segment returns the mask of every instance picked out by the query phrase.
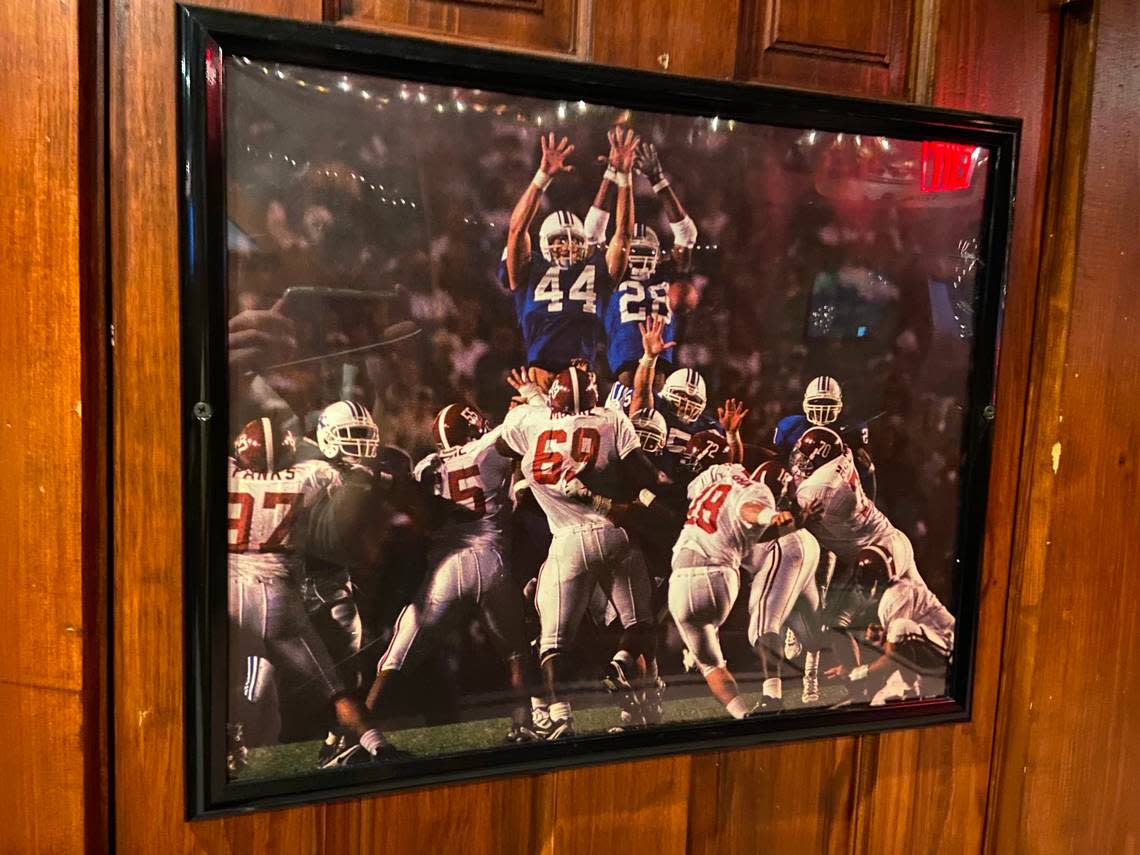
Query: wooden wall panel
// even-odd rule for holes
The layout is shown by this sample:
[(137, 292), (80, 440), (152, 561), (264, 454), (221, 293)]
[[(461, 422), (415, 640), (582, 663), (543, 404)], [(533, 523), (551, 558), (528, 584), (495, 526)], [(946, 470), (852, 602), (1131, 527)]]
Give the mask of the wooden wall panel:
[(594, 0), (592, 16), (592, 48), (589, 59), (599, 63), (721, 79), (732, 78), (735, 61), (733, 46), (736, 42), (739, 14), (739, 0), (674, 0), (666, 4), (653, 0)]
[(0, 4), (0, 102), (4, 103), (0, 131), (0, 320), (0, 465), (6, 488), (0, 507), (0, 556), (6, 602), (0, 636), (0, 772), (5, 798), (0, 801), (0, 851), (8, 853), (66, 853), (82, 851), (88, 796), (85, 787), (83, 660), (86, 627), (83, 605), (83, 404), (81, 292), (79, 82), (80, 14), (74, 4)]
[(455, 0), (451, 3), (440, 0), (325, 0), (325, 16), (327, 20), (338, 23), (468, 42), (492, 43), (497, 46), (558, 53), (576, 53), (581, 45), (579, 16), (585, 12), (589, 0)]
[(1140, 379), (1140, 345), (1135, 334), (1135, 273), (1140, 257), (1135, 238), (1140, 231), (1140, 112), (1136, 99), (1140, 78), (1134, 55), (1134, 37), (1140, 24), (1140, 3), (1106, 0), (1065, 14), (1062, 58), (1067, 78), (1057, 130), (1043, 281), (1048, 301), (1039, 321), (1042, 348), (1031, 435), (1026, 447), (1026, 513), (1018, 530), (1023, 581), (1011, 596), (1003, 727), (995, 773), (989, 852), (1135, 852), (1140, 844), (1140, 794), (1133, 783), (1140, 756), (1140, 678), (1130, 662), (1140, 640), (1136, 603), (1140, 590), (1136, 569), (1140, 556), (1138, 456), (1140, 452), (1140, 412), (1134, 390)]
[(842, 0), (742, 0), (735, 75), (740, 78), (855, 94), (901, 97), (905, 94), (914, 0), (869, 0), (857, 4)]

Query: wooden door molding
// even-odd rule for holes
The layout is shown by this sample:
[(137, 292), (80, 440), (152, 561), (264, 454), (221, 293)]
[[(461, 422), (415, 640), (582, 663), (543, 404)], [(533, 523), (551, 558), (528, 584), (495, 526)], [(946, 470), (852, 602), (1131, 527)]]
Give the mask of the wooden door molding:
[(482, 43), (500, 48), (583, 57), (587, 43), (590, 0), (323, 0), (323, 19), (332, 23), (469, 43)]

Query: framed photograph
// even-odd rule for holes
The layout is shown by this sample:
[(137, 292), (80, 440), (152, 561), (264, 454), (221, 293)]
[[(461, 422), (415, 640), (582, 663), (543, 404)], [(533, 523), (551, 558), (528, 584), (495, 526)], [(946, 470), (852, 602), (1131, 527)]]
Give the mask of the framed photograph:
[(180, 7), (180, 131), (188, 814), (194, 817), (467, 779), (654, 755), (966, 720), (969, 716), (997, 347), (1019, 125), (1013, 120), (750, 85), (698, 80)]

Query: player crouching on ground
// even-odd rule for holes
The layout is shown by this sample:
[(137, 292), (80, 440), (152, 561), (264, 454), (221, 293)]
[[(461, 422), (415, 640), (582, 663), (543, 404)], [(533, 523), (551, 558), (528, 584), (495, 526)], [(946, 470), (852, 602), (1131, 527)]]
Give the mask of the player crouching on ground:
[[(861, 549), (856, 565), (857, 583), (864, 593), (868, 605), (863, 618), (855, 623), (866, 626), (865, 640), (883, 652), (873, 662), (849, 668), (841, 664), (827, 671), (826, 676), (833, 679), (845, 679), (871, 697), (870, 705), (881, 705), (891, 701), (924, 697), (923, 677), (945, 679), (952, 657), (955, 627), (955, 619), (925, 584), (910, 577), (897, 575), (891, 567), (893, 560), (889, 552), (877, 546)], [(940, 689), (924, 694), (939, 694)]]
[(730, 454), (726, 438), (712, 431), (700, 431), (689, 439), (680, 464), (696, 475), (688, 486), (689, 509), (681, 534), (674, 547), (669, 590), (669, 609), (685, 644), (714, 695), (734, 718), (743, 718), (749, 712), (723, 655), (718, 630), (727, 618), (740, 590), (740, 565), (747, 549), (754, 543), (779, 537), (795, 521), (790, 511), (777, 511), (771, 490), (764, 483), (753, 481), (743, 465), (728, 463)]

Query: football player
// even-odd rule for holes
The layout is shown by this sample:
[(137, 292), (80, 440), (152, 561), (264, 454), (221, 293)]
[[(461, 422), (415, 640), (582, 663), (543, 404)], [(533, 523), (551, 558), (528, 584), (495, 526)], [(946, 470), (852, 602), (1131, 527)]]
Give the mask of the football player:
[[(748, 640), (760, 657), (763, 679), (761, 709), (775, 711), (782, 708), (782, 685), (781, 662), (784, 657), (784, 629), (796, 608), (801, 618), (797, 623), (799, 642), (806, 647), (801, 699), (805, 705), (819, 701), (818, 676), (820, 634), (820, 596), (815, 577), (820, 558), (820, 547), (815, 538), (803, 527), (809, 515), (803, 515), (796, 519), (796, 530), (774, 540), (753, 545), (743, 558), (743, 566), (752, 577), (749, 601)], [(776, 461), (767, 461), (753, 470), (752, 479), (765, 484), (775, 497), (777, 508), (791, 510), (792, 479), (790, 473)]]
[[(664, 204), (674, 237), (671, 253), (663, 252), (659, 238), (653, 229), (642, 223), (635, 224), (631, 241), (627, 277), (618, 287), (606, 306), (605, 325), (608, 342), (607, 359), (612, 374), (625, 387), (633, 386), (633, 375), (642, 351), (638, 325), (657, 315), (663, 319), (662, 336), (672, 340), (675, 336), (675, 313), (685, 294), (692, 291), (687, 277), (691, 264), (691, 253), (698, 233), (695, 224), (685, 211), (663, 172), (656, 150), (652, 143), (644, 143), (638, 149), (636, 163), (638, 171), (646, 177)], [(665, 350), (659, 358), (671, 366), (673, 361), (671, 351)]]
[(549, 406), (520, 405), (508, 413), (496, 445), (502, 454), (521, 460), (521, 472), (535, 500), (546, 515), (552, 538), (548, 556), (538, 576), (536, 598), (540, 627), (540, 659), (551, 719), (550, 740), (574, 735), (574, 725), (566, 688), (570, 674), (568, 656), (595, 587), (600, 585), (617, 610), (624, 630), (622, 646), (643, 661), (653, 657), (654, 632), (650, 607), (650, 585), (644, 564), (630, 548), (628, 535), (606, 516), (612, 502), (603, 496), (626, 488), (634, 490), (668, 482), (642, 452), (632, 424), (624, 414), (599, 407), (595, 376), (576, 366), (559, 371), (549, 387)]
[(867, 422), (842, 419), (843, 399), (841, 386), (834, 377), (823, 375), (813, 379), (805, 389), (803, 400), (803, 413), (787, 416), (778, 423), (773, 436), (773, 444), (782, 462), (789, 460), (793, 448), (806, 431), (813, 426), (829, 427), (838, 433), (852, 453), (865, 492), (874, 501), (877, 490), (874, 464), (869, 451), (869, 427)]
[(955, 619), (926, 585), (894, 570), (892, 554), (880, 547), (870, 546), (860, 551), (857, 561), (856, 579), (867, 593), (870, 617), (866, 622), (866, 640), (883, 652), (873, 662), (850, 668), (842, 664), (828, 670), (827, 676), (838, 679), (845, 678), (852, 684), (866, 689), (873, 705), (881, 705), (890, 701), (924, 697), (923, 676), (944, 680), (953, 657)]
[(631, 131), (611, 130), (609, 162), (615, 179), (603, 178), (603, 184), (616, 183), (617, 203), (615, 233), (606, 249), (591, 246), (583, 223), (570, 211), (558, 210), (548, 215), (539, 227), (539, 250), (533, 249), (530, 230), (543, 194), (558, 173), (573, 171), (568, 159), (575, 149), (565, 138), (556, 143), (554, 134), (540, 138), (542, 155), (539, 169), (511, 213), (501, 278), (512, 294), (522, 334), (531, 378), (545, 391), (554, 375), (579, 357), (592, 362), (603, 333), (601, 315), (617, 280), (625, 273), (633, 222), (631, 175), (638, 137)]
[[(307, 614), (336, 662), (343, 682), (351, 690), (359, 689), (360, 675), (356, 665), (356, 655), (360, 651), (363, 632), (351, 573), (349, 567), (307, 557), (302, 592)], [(321, 456), (342, 473), (360, 468), (373, 472), (379, 449), (379, 430), (368, 410), (354, 401), (336, 401), (320, 412), (316, 429), (316, 442)], [(317, 764), (322, 768), (333, 758), (344, 753), (348, 746), (347, 735), (333, 727), (320, 748)]]
[(740, 402), (730, 398), (717, 409), (717, 419), (706, 413), (707, 393), (705, 381), (695, 369), (676, 369), (668, 375), (659, 393), (654, 392), (657, 360), (662, 354), (675, 347), (675, 342), (665, 340), (663, 335), (666, 325), (661, 316), (651, 316), (645, 323), (638, 326), (642, 341), (642, 355), (635, 370), (632, 390), (617, 382), (613, 384), (606, 406), (630, 412), (651, 409), (663, 414), (668, 429), (660, 467), (665, 473), (678, 479), (688, 477), (685, 469), (677, 464), (691, 436), (701, 431), (709, 430), (726, 435), (732, 462), (742, 462), (745, 454), (739, 428), (748, 411)]
[(861, 549), (873, 545), (881, 547), (892, 556), (892, 573), (922, 582), (914, 561), (913, 547), (904, 533), (896, 528), (866, 495), (857, 472), (852, 452), (835, 431), (828, 427), (812, 426), (800, 436), (791, 454), (790, 467), (795, 486), (795, 498), (801, 508), (813, 507), (816, 511), (806, 526), (823, 547), (835, 553), (839, 561), (853, 564)]
[(428, 554), (429, 573), (411, 602), (399, 613), (389, 646), (379, 661), (366, 706), (372, 713), (384, 709), (399, 676), (408, 674), (466, 612), (477, 611), (495, 648), (509, 665), (510, 683), (519, 702), (513, 713), (508, 742), (535, 741), (528, 697), (538, 691), (538, 673), (523, 630), (523, 602), (505, 563), (510, 480), (515, 460), (496, 451), (500, 428), (489, 432), (483, 414), (474, 406), (450, 403), (436, 415), (431, 429), (438, 452), (422, 459), (415, 468), (415, 477), (440, 496), (471, 511), (471, 516), (449, 522), (432, 531)]
[(739, 592), (741, 562), (752, 544), (784, 535), (794, 520), (792, 513), (776, 509), (773, 495), (765, 483), (753, 480), (743, 465), (730, 463), (730, 453), (724, 437), (712, 431), (700, 431), (689, 439), (681, 463), (696, 475), (688, 486), (689, 507), (685, 523), (673, 550), (672, 573), (669, 582), (669, 609), (685, 644), (712, 693), (734, 718), (744, 718), (750, 712), (725, 661), (718, 630), (727, 618)]
[(343, 472), (324, 460), (293, 461), (296, 443), (291, 436), (277, 436), (272, 421), (263, 418), (249, 422), (236, 438), (229, 464), (229, 601), (232, 655), (245, 655), (250, 667), (245, 671), (242, 695), (253, 705), (262, 701), (276, 671), (295, 686), (319, 692), (330, 703), (338, 724), (353, 739), (343, 753), (326, 758), (326, 764), (359, 762), (388, 756), (394, 751), (370, 722), (364, 710), (339, 677), (329, 653), (308, 618), (299, 586), (305, 556), (313, 556), (344, 565), (355, 561), (343, 534), (358, 525), (374, 485), (373, 473), (361, 468)]

